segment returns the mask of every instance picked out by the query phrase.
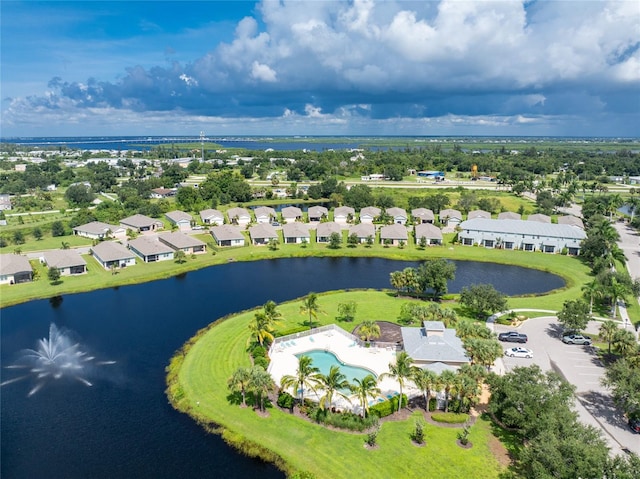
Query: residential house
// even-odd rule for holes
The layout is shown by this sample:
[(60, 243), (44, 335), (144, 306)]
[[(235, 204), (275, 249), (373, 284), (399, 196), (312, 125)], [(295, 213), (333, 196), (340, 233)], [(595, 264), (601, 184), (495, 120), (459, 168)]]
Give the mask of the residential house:
[(543, 223), (551, 223), (551, 219), (550, 216), (542, 214), (533, 214), (528, 216), (527, 220), (530, 221), (538, 222)]
[(469, 220), (479, 218), (491, 219), (491, 214), (490, 212), (478, 209), (479, 210), (474, 210), (469, 212), (467, 216), (468, 221)]
[(163, 233), (158, 236), (158, 240), (171, 248), (175, 251), (182, 250), (186, 255), (197, 254), (202, 254), (206, 252), (206, 244), (200, 240), (190, 235), (179, 232), (172, 232), (170, 233)]
[(284, 243), (291, 244), (310, 243), (310, 235), (309, 230), (307, 225), (297, 222), (293, 222), (291, 223), (285, 223), (282, 228), (283, 234)]
[(442, 209), (439, 215), (440, 219), (440, 223), (446, 226), (450, 227), (454, 227), (458, 225), (462, 222), (462, 214), (459, 210), (451, 209)]
[(245, 246), (245, 238), (239, 227), (234, 225), (225, 224), (223, 225), (215, 226), (211, 228), (210, 233), (218, 246)]
[(491, 248), (520, 249), (527, 251), (541, 251), (549, 253), (560, 253), (566, 248), (567, 253), (571, 255), (578, 255), (580, 250), (580, 242), (587, 237), (584, 231), (573, 226), (560, 224), (545, 223), (523, 220), (511, 220), (478, 219), (468, 220), (460, 224), (459, 240), (464, 245), (479, 245)]
[(359, 243), (366, 243), (370, 237), (374, 243), (376, 236), (376, 231), (375, 226), (371, 223), (359, 223), (349, 227), (349, 236), (356, 234)]
[(341, 227), (338, 223), (334, 222), (327, 222), (318, 224), (316, 231), (316, 243), (329, 243), (331, 235), (334, 233), (338, 234), (341, 242), (342, 242), (342, 232)]
[(297, 207), (291, 206), (287, 206), (289, 207), (282, 208), (281, 212), (284, 223), (292, 223), (298, 221), (302, 221), (303, 217), (303, 214), (301, 209)]
[(9, 194), (0, 194), (0, 210), (2, 210), (7, 211), (12, 209), (11, 199)]
[(193, 222), (193, 217), (189, 214), (185, 212), (177, 210), (175, 210), (165, 214), (165, 216), (171, 224), (177, 226), (179, 231), (186, 231), (191, 230), (192, 220)]
[(220, 225), (224, 224), (224, 218), (223, 214), (219, 211), (215, 209), (205, 209), (200, 212), (200, 216), (204, 224), (211, 225)]
[(435, 219), (435, 216), (432, 210), (424, 208), (417, 208), (412, 210), (411, 215), (418, 223), (433, 223)]
[(448, 328), (440, 321), (424, 321), (422, 327), (402, 327), (401, 332), (403, 340), (403, 349), (413, 359), (414, 365), (435, 371), (439, 373), (446, 369), (457, 370), (460, 366), (470, 363), (470, 359), (467, 355), (461, 339), (457, 337), (455, 329)]
[(584, 225), (583, 221), (579, 218), (575, 216), (571, 215), (566, 215), (564, 216), (558, 216), (557, 220), (558, 224), (563, 224), (572, 226), (580, 228), (584, 230)]
[(381, 227), (380, 232), (380, 240), (381, 244), (386, 244), (394, 246), (398, 246), (401, 244), (407, 245), (408, 237), (407, 229), (404, 225), (398, 224), (393, 224), (391, 225), (386, 225)]
[(108, 224), (97, 221), (93, 221), (73, 228), (74, 235), (85, 237), (92, 239), (102, 240), (110, 238), (124, 238), (126, 235), (126, 228)]
[(422, 238), (424, 238), (427, 245), (441, 245), (443, 241), (443, 237), (442, 232), (438, 227), (430, 223), (420, 223), (414, 227), (415, 239), (416, 244), (420, 244)]
[(82, 274), (87, 273), (87, 263), (77, 250), (68, 249), (66, 250), (53, 250), (45, 251), (40, 258), (41, 263), (46, 264), (46, 266), (56, 268), (62, 276)]
[(150, 198), (155, 199), (162, 199), (172, 197), (176, 195), (177, 189), (175, 188), (170, 189), (164, 188), (154, 188), (156, 189), (152, 189), (150, 194)]
[(128, 242), (128, 246), (130, 250), (147, 263), (174, 259), (174, 249), (157, 239), (145, 237), (139, 237)]
[(254, 213), (256, 220), (257, 224), (269, 224), (275, 220), (277, 215), (275, 209), (270, 207), (263, 206), (255, 208)]
[(122, 268), (136, 264), (135, 255), (120, 243), (108, 241), (104, 241), (90, 248), (91, 253), (95, 259), (99, 262), (101, 266), (108, 270), (112, 268)]
[(502, 220), (521, 220), (521, 216), (519, 213), (507, 211), (506, 212), (502, 212), (498, 214), (497, 219)]
[(163, 228), (164, 225), (162, 221), (140, 214), (136, 214), (120, 221), (120, 226), (129, 229), (133, 230), (139, 233), (153, 232), (159, 229)]
[(322, 206), (313, 206), (308, 209), (308, 222), (319, 222), (327, 218), (329, 213), (327, 208)]
[(27, 257), (25, 256), (13, 254), (0, 254), (0, 284), (17, 284), (32, 281), (33, 275), (33, 269)]
[(256, 225), (249, 228), (249, 234), (253, 245), (264, 245), (268, 244), (272, 240), (279, 240), (278, 234), (274, 227), (270, 224), (266, 223), (260, 223)]
[(376, 207), (365, 207), (360, 210), (359, 218), (361, 223), (374, 223), (375, 219), (379, 217), (381, 213), (381, 209)]
[(352, 222), (355, 217), (355, 212), (354, 208), (347, 206), (344, 206), (335, 208), (334, 213), (334, 222), (341, 224), (346, 224)]
[(405, 210), (401, 208), (396, 207), (386, 208), (386, 214), (392, 218), (395, 224), (405, 225), (407, 221), (407, 214)]
[(248, 225), (251, 221), (251, 216), (248, 210), (240, 207), (230, 208), (227, 212), (227, 214), (229, 221), (232, 225), (244, 226)]

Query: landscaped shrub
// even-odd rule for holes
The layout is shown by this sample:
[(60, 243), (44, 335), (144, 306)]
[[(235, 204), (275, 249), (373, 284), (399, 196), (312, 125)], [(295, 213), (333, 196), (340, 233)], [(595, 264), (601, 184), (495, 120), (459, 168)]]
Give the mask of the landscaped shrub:
[(291, 410), (293, 409), (294, 399), (289, 393), (285, 392), (281, 392), (279, 395), (277, 400), (277, 404), (279, 407)]
[[(370, 413), (375, 415), (381, 418), (388, 416), (392, 414), (398, 410), (398, 396), (394, 396), (386, 401), (373, 405), (370, 409)], [(407, 403), (407, 397), (403, 393), (402, 407), (405, 407)]]
[(266, 349), (264, 346), (256, 345), (251, 349), (250, 353), (254, 359), (261, 357), (266, 357)]
[(265, 370), (267, 369), (269, 364), (269, 360), (267, 358), (263, 357), (256, 357), (258, 358), (254, 358), (254, 365), (263, 367)]
[(467, 414), (454, 413), (450, 412), (444, 413), (443, 411), (438, 413), (434, 413), (430, 416), (434, 421), (439, 422), (450, 424), (460, 424), (465, 423), (469, 419), (469, 415)]
[(411, 435), (411, 438), (415, 443), (420, 444), (424, 444), (424, 425), (421, 420), (416, 420), (414, 430)]
[(428, 410), (431, 411), (435, 411), (437, 408), (437, 400), (435, 397), (431, 397), (429, 400), (429, 405)]
[(370, 415), (366, 418), (350, 412), (334, 413), (316, 408), (311, 413), (311, 417), (318, 423), (331, 426), (342, 429), (361, 432), (377, 425), (378, 423), (378, 417), (374, 415)]
[(306, 326), (297, 326), (299, 327), (294, 327), (289, 329), (283, 330), (279, 330), (275, 333), (275, 337), (279, 337), (286, 336), (297, 333), (302, 332), (308, 331), (310, 327)]

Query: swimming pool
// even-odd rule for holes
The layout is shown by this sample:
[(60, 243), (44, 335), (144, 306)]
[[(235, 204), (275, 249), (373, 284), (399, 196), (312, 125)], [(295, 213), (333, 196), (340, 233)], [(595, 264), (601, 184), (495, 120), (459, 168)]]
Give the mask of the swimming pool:
[(331, 366), (336, 365), (340, 367), (340, 371), (344, 374), (349, 382), (353, 382), (354, 379), (362, 380), (366, 375), (372, 375), (377, 379), (377, 375), (373, 372), (367, 369), (343, 363), (338, 359), (336, 355), (329, 351), (319, 350), (310, 350), (296, 355), (296, 357), (307, 356), (312, 359), (312, 365), (318, 368), (322, 374), (328, 374)]

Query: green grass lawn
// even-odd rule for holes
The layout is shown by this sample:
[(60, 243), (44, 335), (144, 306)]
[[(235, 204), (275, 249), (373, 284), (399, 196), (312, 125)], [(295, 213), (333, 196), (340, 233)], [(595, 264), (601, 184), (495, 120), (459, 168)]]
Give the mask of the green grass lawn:
[[(173, 359), (169, 369), (178, 376), (170, 376), (169, 395), (174, 398), (177, 407), (204, 423), (213, 422), (232, 432), (223, 435), (238, 440), (246, 439), (266, 446), (286, 462), (288, 472), (299, 470), (312, 472), (317, 478), (398, 477), (497, 478), (502, 468), (490, 451), (491, 425), (480, 418), (471, 429), (470, 438), (474, 448), (466, 450), (455, 445), (459, 429), (425, 425), (426, 447), (416, 447), (411, 443), (410, 434), (414, 428), (415, 419), (383, 423), (378, 438), (379, 449), (369, 450), (364, 448), (365, 435), (332, 431), (306, 421), (274, 407), (269, 409), (269, 417), (261, 417), (249, 408), (244, 409), (228, 402), (227, 379), (237, 367), (250, 365), (245, 346), (249, 332), (247, 326), (254, 313), (249, 311), (219, 322), (202, 333), (184, 357), (180, 353)], [(355, 323), (346, 325), (337, 323), (348, 330), (364, 319), (394, 320), (403, 301), (386, 292), (370, 291), (330, 293), (319, 295), (318, 304), (327, 313), (319, 315), (319, 323), (324, 324), (334, 322), (338, 303), (350, 300), (357, 301), (358, 307)], [(299, 301), (278, 305), (285, 321), (279, 329), (287, 329), (304, 323), (305, 317), (299, 313)]]

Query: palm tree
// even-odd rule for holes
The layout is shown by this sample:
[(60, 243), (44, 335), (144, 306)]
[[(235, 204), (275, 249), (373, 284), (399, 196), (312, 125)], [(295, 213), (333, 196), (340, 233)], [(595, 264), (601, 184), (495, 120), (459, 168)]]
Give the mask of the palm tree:
[(281, 388), (285, 389), (292, 388), (299, 393), (299, 398), (300, 404), (304, 404), (304, 391), (306, 386), (314, 391), (314, 386), (318, 384), (318, 378), (319, 368), (312, 366), (312, 358), (304, 355), (298, 359), (298, 367), (295, 375), (286, 375), (282, 377), (280, 382)]
[(432, 391), (437, 383), (437, 375), (434, 371), (417, 367), (414, 367), (413, 371), (412, 378), (417, 387), (422, 391), (425, 402), (425, 410), (429, 412), (429, 400), (430, 400)]
[(381, 374), (379, 378), (388, 377), (398, 380), (400, 397), (398, 404), (398, 412), (402, 405), (402, 401), (403, 387), (407, 379), (411, 378), (413, 369), (412, 366), (413, 360), (406, 351), (401, 351), (396, 357), (396, 363), (389, 363), (389, 372)]
[(405, 279), (404, 275), (402, 271), (395, 271), (390, 273), (390, 282), (392, 287), (396, 289), (396, 296), (400, 296), (400, 292), (405, 286)]
[(614, 347), (618, 352), (618, 353), (624, 357), (628, 356), (636, 350), (638, 346), (634, 335), (632, 332), (624, 329), (618, 329), (614, 335), (612, 342)]
[(351, 391), (358, 397), (362, 406), (364, 413), (364, 417), (368, 417), (369, 409), (369, 398), (373, 399), (381, 394), (380, 390), (377, 386), (377, 379), (372, 375), (370, 374), (361, 379), (354, 378), (354, 383), (351, 387)]
[(451, 393), (454, 389), (457, 382), (457, 375), (453, 371), (449, 370), (445, 370), (439, 375), (438, 382), (441, 387), (444, 393), (445, 405), (444, 411), (448, 413), (448, 406)]
[(375, 321), (371, 320), (366, 320), (361, 323), (358, 329), (358, 332), (361, 339), (369, 342), (373, 339), (380, 338), (380, 326)]
[(228, 385), (229, 389), (233, 392), (240, 392), (242, 397), (241, 407), (246, 407), (246, 391), (250, 384), (251, 380), (251, 370), (244, 367), (239, 367), (228, 380)]
[(614, 278), (612, 278), (612, 282), (608, 289), (608, 293), (612, 299), (612, 315), (614, 319), (616, 318), (617, 308), (617, 303), (618, 299), (624, 300), (625, 295), (628, 293), (628, 287), (624, 284), (618, 281)]
[(248, 325), (252, 335), (249, 337), (248, 342), (254, 341), (259, 343), (263, 347), (267, 341), (269, 344), (274, 338), (274, 329), (269, 319), (263, 311), (260, 311), (255, 313), (253, 321)]
[(464, 374), (458, 374), (457, 377), (458, 378), (456, 387), (459, 400), (460, 400), (462, 412), (468, 412), (471, 407), (475, 402), (480, 393), (480, 387), (476, 380), (473, 378)]
[(318, 313), (324, 313), (318, 304), (317, 299), (317, 294), (312, 292), (307, 295), (307, 296), (303, 301), (300, 307), (301, 314), (308, 314), (309, 320), (309, 328), (312, 329), (313, 325), (313, 319), (317, 320)]
[(608, 320), (601, 324), (599, 331), (599, 338), (608, 343), (608, 354), (611, 354), (611, 346), (612, 342), (615, 337), (617, 330), (618, 332), (618, 327), (615, 322), (611, 320)]
[(342, 394), (341, 389), (346, 389), (350, 387), (350, 385), (345, 376), (340, 370), (339, 366), (335, 365), (332, 365), (327, 375), (319, 374), (317, 377), (320, 388), (323, 390), (324, 394), (319, 401), (319, 407), (323, 410), (331, 409), (334, 393), (348, 400), (349, 401), (348, 397), (343, 393)]
[(262, 366), (253, 366), (250, 371), (250, 378), (249, 387), (257, 396), (259, 404), (259, 410), (263, 412), (265, 411), (264, 401), (269, 392), (274, 389), (275, 385), (271, 376)]
[(592, 315), (593, 313), (593, 304), (594, 298), (601, 297), (603, 292), (601, 283), (594, 279), (593, 281), (584, 285), (581, 289), (586, 297), (587, 295), (589, 299), (589, 314)]
[(282, 318), (282, 314), (277, 310), (277, 306), (275, 302), (271, 300), (264, 304), (263, 309), (264, 313), (268, 320), (270, 325), (274, 326), (280, 324), (280, 319)]

